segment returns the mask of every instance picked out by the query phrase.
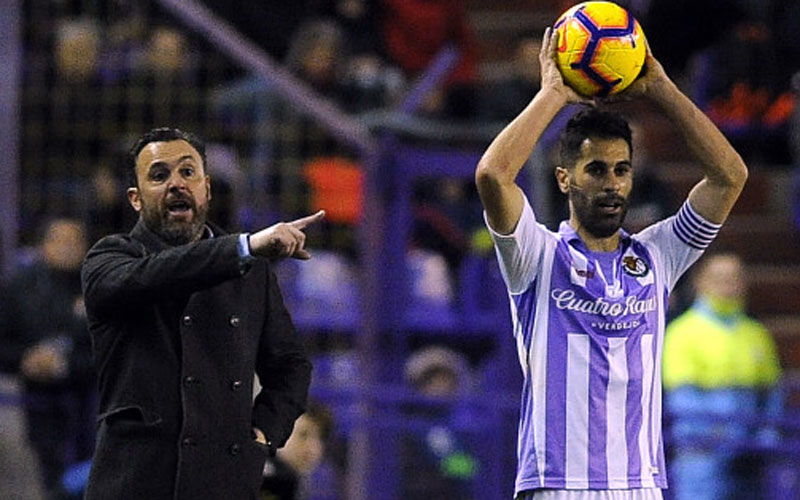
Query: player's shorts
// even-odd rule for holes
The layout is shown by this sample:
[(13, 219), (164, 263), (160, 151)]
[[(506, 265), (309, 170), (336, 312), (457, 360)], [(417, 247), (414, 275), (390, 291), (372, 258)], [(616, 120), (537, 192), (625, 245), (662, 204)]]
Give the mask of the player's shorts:
[(663, 500), (662, 492), (660, 488), (640, 488), (638, 489), (585, 490), (533, 490), (520, 493), (515, 500)]

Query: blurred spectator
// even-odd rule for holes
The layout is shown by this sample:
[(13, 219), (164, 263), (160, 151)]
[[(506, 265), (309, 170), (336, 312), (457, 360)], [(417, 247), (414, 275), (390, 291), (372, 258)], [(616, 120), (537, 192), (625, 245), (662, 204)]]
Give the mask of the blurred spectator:
[[(305, 183), (302, 174), (302, 166), (309, 159), (320, 156), (336, 155), (341, 152), (336, 142), (323, 128), (304, 114), (297, 106), (272, 89), (266, 81), (257, 77), (243, 80), (216, 91), (213, 103), (224, 124), (234, 135), (240, 129), (247, 142), (241, 146), (250, 159), (251, 182), (258, 191), (266, 190), (270, 210), (285, 214), (305, 213), (307, 204)], [(334, 22), (317, 20), (305, 23), (294, 33), (285, 62), (287, 69), (323, 97), (339, 104), (342, 97), (341, 70), (345, 61), (342, 30)]]
[(415, 185), (413, 200), (413, 208), (412, 247), (430, 250), (441, 255), (446, 259), (451, 275), (456, 275), (463, 258), (470, 249), (471, 237), (474, 231), (482, 229), (481, 209), (478, 204), (477, 194), (472, 183), (456, 178), (443, 177), (432, 180), (428, 179)]
[(379, 27), (379, 22), (382, 12), (382, 5), (380, 1), (374, 0), (329, 0), (322, 3), (315, 15), (321, 18), (329, 18), (336, 22), (343, 30), (345, 34), (346, 52), (352, 56), (370, 55), (382, 58), (386, 55)]
[[(99, 25), (92, 19), (72, 19), (60, 21), (55, 30), (54, 48), (49, 56), (53, 59), (42, 64), (36, 64), (36, 54), (31, 54), (31, 63), (26, 66), (25, 80), (22, 88), (24, 100), (22, 116), (23, 128), (21, 155), (23, 170), (30, 172), (52, 172), (53, 178), (66, 183), (70, 180), (83, 175), (88, 177), (92, 165), (86, 158), (99, 154), (100, 142), (96, 129), (101, 116), (101, 101), (97, 98), (100, 87), (100, 73), (99, 56), (101, 49), (101, 31)], [(36, 189), (47, 190), (48, 186), (38, 177)], [(66, 207), (67, 203), (62, 202), (62, 207), (42, 207), (43, 210), (58, 211)], [(69, 191), (66, 185), (61, 184), (59, 192)], [(44, 213), (35, 213), (33, 217), (42, 217)]]
[(122, 195), (124, 189), (118, 174), (107, 164), (100, 164), (95, 169), (90, 180), (91, 193), (87, 209), (89, 241), (94, 242), (106, 235), (129, 231), (135, 223), (136, 215)]
[(460, 430), (453, 407), (455, 397), (468, 393), (471, 388), (471, 376), (468, 364), (463, 356), (448, 348), (440, 346), (430, 346), (417, 351), (410, 356), (405, 366), (406, 379), (417, 392), (429, 400), (410, 409), (410, 417), (416, 417), (426, 424), (421, 427), (414, 426), (403, 440), (401, 460), (402, 473), (401, 498), (420, 500), (437, 500), (442, 499), (465, 500), (473, 498), (473, 484), (478, 472), (478, 461), (469, 450), (467, 437)]
[(12, 278), (6, 291), (3, 311), (5, 328), (0, 332), (0, 370), (18, 374), (23, 384), (25, 413), (29, 440), (39, 460), (41, 477), (49, 498), (59, 498), (62, 474), (69, 465), (90, 458), (93, 450), (95, 403), (94, 374), (91, 363), (91, 347), (85, 319), (79, 271), (88, 246), (86, 229), (78, 219), (55, 218), (46, 224), (38, 258)]
[(184, 33), (171, 26), (162, 25), (153, 27), (150, 31), (145, 50), (140, 60), (135, 61), (129, 80), (126, 84), (138, 97), (127, 102), (127, 107), (121, 111), (124, 118), (137, 118), (144, 129), (168, 124), (185, 129), (198, 129), (204, 123), (207, 97), (207, 72), (199, 69), (198, 60), (203, 57), (198, 46), (191, 43)]
[[(467, 17), (466, 3), (456, 0), (384, 0), (382, 26), (384, 41), (388, 58), (402, 69), (411, 80), (425, 71), (438, 53), (448, 44), (452, 44), (459, 52), (459, 59), (446, 82), (438, 111), (446, 116), (464, 119), (475, 117), (476, 94), (475, 87), (477, 56), (476, 41)], [(428, 109), (430, 115), (438, 110)], [(438, 101), (432, 96), (430, 103)], [(428, 104), (435, 109), (438, 104)]]
[(745, 452), (736, 451), (737, 444), (769, 444), (775, 440), (775, 433), (753, 420), (758, 417), (778, 415), (781, 409), (782, 398), (777, 386), (781, 372), (774, 343), (765, 327), (745, 314), (746, 278), (744, 264), (736, 254), (721, 253), (706, 256), (696, 272), (695, 284), (697, 293), (695, 304), (667, 327), (664, 344), (663, 381), (666, 392), (666, 407), (672, 419), (673, 455), (670, 472), (674, 499), (706, 500), (736, 498), (759, 498), (759, 481), (760, 463)]
[(541, 45), (541, 34), (525, 33), (515, 39), (513, 49), (513, 57), (510, 74), (499, 80), (487, 85), (480, 101), (479, 117), (485, 120), (509, 122), (520, 113), (523, 108), (528, 105), (540, 87), (540, 69), (538, 61), (538, 56)]
[(395, 102), (405, 86), (405, 79), (400, 69), (388, 63), (385, 48), (379, 27), (382, 14), (382, 3), (377, 0), (334, 0), (324, 3), (318, 14), (323, 18), (329, 18), (341, 27), (343, 34), (343, 50), (346, 55), (346, 62), (342, 73), (343, 85), (342, 105), (344, 110), (351, 113), (357, 113), (383, 107)]
[[(264, 468), (264, 478), (258, 500), (332, 500), (338, 498), (338, 478), (324, 461), (327, 441), (331, 433), (332, 423), (331, 417), (327, 409), (317, 403), (310, 403), (306, 412), (297, 419), (292, 433), (285, 445), (277, 451), (277, 456), (268, 459)], [(323, 465), (328, 467), (320, 470)]]

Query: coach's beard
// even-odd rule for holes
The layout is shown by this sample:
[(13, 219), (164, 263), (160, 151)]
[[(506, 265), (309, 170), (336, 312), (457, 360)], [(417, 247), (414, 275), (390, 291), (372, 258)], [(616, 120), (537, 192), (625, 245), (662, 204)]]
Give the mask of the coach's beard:
[(576, 217), (581, 225), (588, 233), (597, 238), (608, 238), (615, 234), (621, 227), (627, 214), (629, 204), (628, 199), (616, 194), (600, 194), (590, 199), (578, 186), (569, 185), (569, 199), (575, 212)]
[(191, 216), (186, 220), (175, 217), (166, 203), (158, 207), (142, 206), (142, 217), (147, 227), (169, 244), (175, 246), (186, 244), (197, 240), (201, 234), (206, 222), (207, 212), (207, 204), (196, 204), (193, 200), (183, 199), (190, 207), (186, 210), (191, 212)]

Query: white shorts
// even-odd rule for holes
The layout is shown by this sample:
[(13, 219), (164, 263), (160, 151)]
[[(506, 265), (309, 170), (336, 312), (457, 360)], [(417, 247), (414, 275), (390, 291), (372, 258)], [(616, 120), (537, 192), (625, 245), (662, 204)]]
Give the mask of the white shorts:
[(518, 497), (519, 500), (663, 500), (662, 490), (659, 488), (641, 488), (637, 489), (621, 489), (599, 490), (538, 490), (521, 494)]

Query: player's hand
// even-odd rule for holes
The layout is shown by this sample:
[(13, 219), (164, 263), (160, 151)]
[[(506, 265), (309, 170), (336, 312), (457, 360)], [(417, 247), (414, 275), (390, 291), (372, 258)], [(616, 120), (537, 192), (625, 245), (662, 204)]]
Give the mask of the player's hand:
[(281, 222), (250, 235), (250, 250), (253, 255), (270, 259), (291, 258), (306, 260), (312, 256), (304, 247), (306, 238), (304, 231), (307, 227), (323, 219), (326, 213), (321, 210), (314, 214), (291, 222)]
[(550, 89), (562, 95), (567, 103), (592, 103), (593, 101), (578, 94), (572, 88), (565, 84), (562, 75), (557, 66), (557, 60), (559, 32), (547, 26), (543, 35), (542, 45), (539, 55), (539, 62), (541, 70), (541, 84), (542, 90)]
[(646, 49), (646, 53), (644, 65), (640, 74), (628, 88), (616, 95), (603, 98), (607, 102), (612, 102), (629, 99), (641, 96), (657, 99), (663, 96), (667, 86), (671, 81), (660, 63), (653, 55), (649, 43), (645, 38)]

